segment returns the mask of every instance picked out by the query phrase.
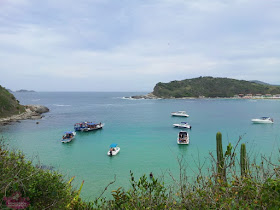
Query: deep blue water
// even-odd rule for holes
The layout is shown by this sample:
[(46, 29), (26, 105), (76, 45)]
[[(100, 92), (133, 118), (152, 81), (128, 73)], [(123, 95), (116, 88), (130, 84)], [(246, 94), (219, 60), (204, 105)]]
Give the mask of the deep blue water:
[[(41, 164), (51, 166), (69, 177), (76, 176), (76, 185), (86, 180), (81, 194), (84, 198), (91, 199), (98, 197), (109, 182), (113, 180), (116, 174), (117, 181), (109, 190), (116, 189), (120, 186), (128, 187), (129, 183), (129, 171), (132, 170), (137, 177), (144, 174), (148, 174), (152, 171), (157, 176), (164, 174), (168, 182), (169, 171), (176, 177), (178, 173), (177, 157), (183, 157), (190, 168), (195, 168), (199, 158), (201, 162), (209, 157), (209, 152), (215, 152), (215, 136), (218, 131), (222, 131), (225, 148), (227, 142), (236, 143), (239, 137), (243, 135), (242, 142), (247, 142), (247, 149), (250, 155), (261, 153), (266, 155), (277, 154), (280, 142), (280, 100), (253, 100), (219, 99), (129, 100), (122, 97), (143, 93), (110, 93), (88, 92), (41, 92), (39, 93), (18, 93), (14, 94), (22, 104), (41, 104), (50, 108), (50, 112), (45, 114), (44, 118), (40, 120), (28, 120), (0, 128), (1, 134), (11, 147), (20, 149), (31, 159), (40, 160)], [(86, 133), (78, 133), (74, 141), (68, 144), (63, 144), (59, 141), (65, 131), (73, 130), (74, 123), (82, 121), (93, 121), (106, 123), (104, 129)], [(172, 127), (172, 123), (176, 123), (187, 120), (192, 126), (192, 130), (189, 130), (190, 136), (190, 145), (177, 145), (177, 135), (180, 130)], [(262, 116), (270, 116), (274, 118), (275, 124), (260, 125), (252, 124), (250, 120)], [(107, 152), (111, 143), (118, 143), (121, 149), (120, 153), (114, 157), (107, 157)], [(170, 112), (184, 110), (191, 116), (187, 118), (171, 117)], [(189, 169), (188, 173), (192, 176), (193, 172)]]

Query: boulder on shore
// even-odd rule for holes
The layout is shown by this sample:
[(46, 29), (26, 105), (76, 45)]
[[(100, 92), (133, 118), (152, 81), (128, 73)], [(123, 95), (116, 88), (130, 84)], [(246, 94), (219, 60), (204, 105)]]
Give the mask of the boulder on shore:
[(19, 122), (20, 120), (33, 119), (40, 119), (43, 117), (42, 113), (50, 112), (48, 111), (50, 110), (46, 107), (41, 105), (25, 105), (25, 112), (21, 113), (22, 114), (14, 115), (9, 117), (3, 118), (0, 119), (0, 125), (6, 125), (11, 123), (12, 122)]
[(31, 110), (33, 112), (35, 112), (39, 114), (45, 113), (50, 111), (49, 110), (47, 107), (40, 105), (26, 105), (25, 108)]

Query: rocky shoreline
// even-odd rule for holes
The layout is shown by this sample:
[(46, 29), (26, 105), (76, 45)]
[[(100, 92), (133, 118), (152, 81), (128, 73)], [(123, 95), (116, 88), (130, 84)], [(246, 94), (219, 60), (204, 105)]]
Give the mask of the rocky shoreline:
[(33, 120), (37, 119), (41, 119), (43, 116), (42, 114), (50, 111), (49, 110), (47, 107), (40, 105), (25, 105), (25, 112), (17, 115), (15, 115), (8, 117), (4, 118), (0, 118), (0, 125), (7, 125), (13, 122), (19, 122), (20, 120), (33, 119)]
[(160, 99), (160, 98), (156, 96), (152, 93), (150, 93), (146, 95), (138, 95), (129, 97), (129, 98), (134, 99)]
[(178, 98), (172, 97), (167, 97), (163, 98), (155, 96), (153, 93), (150, 93), (146, 95), (139, 95), (127, 97), (124, 98), (129, 99), (236, 99), (259, 100), (264, 100), (271, 99), (280, 100), (280, 97), (206, 97), (202, 96), (196, 97), (182, 97)]

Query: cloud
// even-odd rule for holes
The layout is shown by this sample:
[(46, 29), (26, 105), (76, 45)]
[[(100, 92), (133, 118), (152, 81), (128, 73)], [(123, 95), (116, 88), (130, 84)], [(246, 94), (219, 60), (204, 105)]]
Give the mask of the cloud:
[(86, 0), (77, 2), (73, 0), (49, 1), (23, 0), (19, 1), (1, 1), (0, 6), (0, 60), (1, 84), (14, 89), (27, 88), (39, 90), (87, 90), (150, 91), (157, 82), (164, 82), (201, 76), (215, 76), (230, 77), (249, 80), (256, 79), (271, 83), (280, 84), (279, 61), (280, 25), (279, 3), (275, 1), (266, 2), (259, 0), (237, 0), (233, 1), (223, 0), (208, 1), (204, 0), (176, 0), (132, 1)]

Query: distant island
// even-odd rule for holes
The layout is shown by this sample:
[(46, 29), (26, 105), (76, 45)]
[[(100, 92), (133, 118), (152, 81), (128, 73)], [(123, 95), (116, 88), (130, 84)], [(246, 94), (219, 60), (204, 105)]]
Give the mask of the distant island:
[(30, 90), (20, 89), (21, 90), (16, 90), (16, 92), (36, 92), (34, 90)]
[(137, 99), (144, 98), (144, 99), (167, 98), (215, 98), (219, 97), (222, 98), (243, 97), (247, 98), (254, 97), (260, 98), (265, 97), (280, 97), (280, 86), (271, 85), (263, 82), (257, 81), (249, 81), (226, 78), (203, 77), (197, 77), (199, 78), (187, 79), (179, 81), (172, 81), (168, 83), (164, 83), (160, 82), (156, 84), (152, 93), (144, 96), (132, 96), (132, 98)]

